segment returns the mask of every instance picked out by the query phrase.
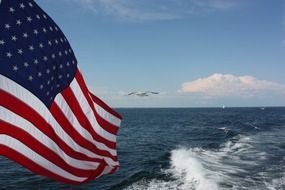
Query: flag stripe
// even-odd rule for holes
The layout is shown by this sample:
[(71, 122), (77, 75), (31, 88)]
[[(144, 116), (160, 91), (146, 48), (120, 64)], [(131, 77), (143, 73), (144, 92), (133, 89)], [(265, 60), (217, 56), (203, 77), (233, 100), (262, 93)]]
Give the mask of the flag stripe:
[[(87, 178), (83, 177), (78, 177), (71, 174), (60, 168), (43, 157), (35, 152), (31, 149), (18, 140), (10, 136), (4, 134), (0, 134), (0, 144), (6, 146), (8, 146), (18, 153), (18, 154), (25, 155), (25, 157), (43, 168), (44, 171), (48, 171), (61, 177), (64, 178), (74, 181), (81, 182), (87, 180)], [(13, 145), (13, 147), (10, 146)]]
[(73, 113), (76, 115), (79, 122), (86, 130), (88, 130), (91, 135), (92, 135), (93, 139), (104, 144), (108, 147), (112, 149), (115, 149), (116, 147), (116, 143), (114, 142), (112, 142), (104, 138), (98, 134), (96, 132), (93, 128), (89, 121), (86, 117), (81, 108), (81, 106), (78, 102), (74, 94), (70, 88), (68, 87), (61, 93), (63, 96), (65, 100), (69, 100), (67, 102)]
[(99, 116), (107, 121), (109, 121), (116, 129), (117, 130), (118, 130), (121, 123), (121, 120), (111, 114), (104, 109), (99, 105), (94, 102), (94, 105), (95, 109)]
[[(88, 102), (89, 106), (88, 108), (91, 108), (95, 117), (98, 122), (100, 126), (102, 126), (105, 130), (114, 135), (116, 135), (116, 134), (118, 130), (118, 126), (120, 126), (120, 124), (120, 122), (116, 121), (119, 125), (115, 126), (109, 122), (104, 119), (106, 118), (102, 118), (97, 112), (94, 105), (97, 105), (97, 103), (91, 100), (90, 94), (84, 81), (82, 77), (80, 72), (79, 71), (76, 73), (76, 77), (75, 77), (80, 87), (81, 91), (80, 93), (84, 96), (86, 101)], [(109, 117), (111, 118), (115, 118), (118, 120), (117, 116), (114, 116), (114, 114), (117, 115), (120, 115), (113, 111), (110, 113), (110, 112), (107, 114), (113, 117)], [(107, 110), (112, 109), (105, 104), (104, 106)], [(98, 97), (97, 100), (99, 100)], [(103, 109), (99, 110), (102, 111), (102, 110)], [(103, 112), (101, 112), (101, 113), (105, 113)], [(106, 110), (105, 112), (106, 113)]]
[[(50, 142), (46, 142), (45, 143), (44, 138), (42, 143), (37, 140), (32, 134), (30, 134), (24, 129), (19, 128), (14, 125), (10, 123), (6, 123), (6, 121), (0, 121), (1, 126), (0, 133), (11, 137), (18, 140), (33, 151), (39, 155), (43, 157), (51, 163), (71, 174), (78, 177), (89, 177), (99, 165), (100, 164), (96, 163), (97, 166), (94, 169), (94, 166), (90, 167), (89, 165), (89, 169), (82, 169), (72, 166), (72, 163), (74, 166), (73, 160), (68, 158), (64, 161), (58, 154), (54, 152), (46, 146), (43, 144), (47, 144)], [(26, 126), (22, 128), (28, 128), (28, 126)], [(82, 166), (86, 164), (82, 163), (81, 163)], [(40, 135), (36, 133), (35, 133), (35, 135)], [(71, 161), (68, 163), (66, 162)]]
[[(88, 145), (89, 149), (100, 154), (100, 155), (104, 155), (112, 158), (116, 161), (116, 151), (113, 149), (108, 148), (108, 147), (101, 143), (96, 141), (94, 141), (92, 136), (86, 129), (81, 126), (77, 119), (75, 115), (69, 107), (69, 106), (66, 101), (60, 93), (56, 98), (55, 101), (56, 104), (54, 108), (52, 107), (51, 111), (56, 119), (63, 121), (62, 126), (66, 127), (67, 129), (66, 128), (67, 133), (70, 133), (70, 135), (75, 135), (72, 133), (75, 133), (79, 135), (75, 138), (77, 138), (80, 140), (84, 140), (84, 145)], [(72, 125), (72, 127), (70, 123), (74, 124)]]
[[(110, 133), (106, 130), (104, 130), (109, 128), (109, 126), (101, 125), (99, 125), (94, 114), (94, 112), (97, 113), (94, 110), (93, 104), (89, 105), (87, 99), (87, 98), (91, 98), (89, 97), (86, 98), (81, 89), (81, 88), (77, 82), (77, 80), (74, 80), (70, 85), (70, 87), (76, 98), (81, 104), (80, 103), (81, 108), (89, 122), (93, 127), (93, 128), (97, 134), (98, 134), (109, 141), (114, 142), (116, 142), (116, 135)], [(105, 127), (100, 127), (103, 126)]]
[[(8, 158), (15, 161), (25, 167), (32, 171), (41, 175), (46, 176), (65, 183), (75, 184), (79, 184), (82, 182), (73, 181), (55, 174), (49, 171), (44, 168), (26, 157), (18, 152), (12, 149), (9, 143), (14, 141), (9, 141), (3, 145), (3, 143), (0, 143), (0, 155), (6, 156)], [(5, 140), (0, 134), (0, 142), (4, 141)]]
[[(17, 131), (17, 128), (23, 130), (23, 132), (18, 132), (22, 134), (18, 139), (23, 142), (27, 141), (30, 137), (32, 139), (33, 143), (31, 143), (29, 140), (28, 144), (33, 148), (32, 144), (37, 144), (34, 148), (38, 150), (39, 148), (40, 147), (45, 150), (42, 154), (46, 154), (48, 152), (47, 158), (50, 155), (56, 154), (53, 159), (49, 159), (52, 161), (53, 160), (57, 160), (64, 161), (65, 158), (65, 164), (67, 163), (73, 167), (84, 170), (95, 169), (97, 168), (99, 164), (102, 160), (98, 160), (98, 162), (91, 162), (88, 161), (75, 159), (66, 154), (55, 142), (39, 130), (38, 129), (38, 128), (28, 121), (24, 119), (18, 115), (5, 108), (1, 107), (0, 110), (0, 118), (1, 126), (0, 133), (4, 133), (6, 131), (4, 130), (10, 131), (12, 127), (13, 128), (12, 132), (14, 131), (13, 130)], [(11, 127), (7, 127), (8, 123)], [(12, 135), (14, 134), (10, 135), (16, 138), (16, 137)], [(55, 158), (55, 157), (59, 157), (60, 158)], [(24, 138), (22, 137), (27, 136)], [(4, 129), (5, 126), (5, 130)]]
[[(74, 139), (76, 143), (87, 149), (91, 150), (93, 149), (94, 151), (94, 145), (85, 138), (79, 134), (77, 130), (70, 124), (67, 118), (64, 114), (60, 109), (56, 103), (54, 103), (51, 108), (51, 111), (55, 117), (58, 122), (60, 122), (68, 134)], [(98, 159), (102, 159), (112, 166), (116, 166), (119, 164), (118, 161), (117, 156), (110, 156), (108, 153), (109, 157), (98, 155), (97, 156)], [(96, 151), (99, 155), (100, 151), (98, 152)]]
[[(75, 75), (75, 77), (79, 84), (82, 90), (86, 97), (88, 97), (90, 94), (92, 98), (95, 103), (99, 105), (103, 108), (108, 112), (119, 119), (122, 120), (122, 118), (120, 114), (115, 111), (102, 101), (94, 95), (91, 93), (89, 91), (79, 70), (78, 70)], [(87, 98), (88, 102), (90, 101), (89, 98)]]

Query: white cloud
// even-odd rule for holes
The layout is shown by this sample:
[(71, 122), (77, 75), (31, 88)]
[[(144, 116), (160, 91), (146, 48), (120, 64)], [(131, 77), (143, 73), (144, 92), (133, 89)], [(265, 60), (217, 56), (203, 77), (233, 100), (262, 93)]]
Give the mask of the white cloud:
[(253, 97), (257, 95), (269, 93), (285, 93), (285, 85), (269, 81), (263, 80), (259, 80), (254, 77), (250, 76), (236, 76), (229, 74), (214, 74), (206, 78), (201, 78), (197, 80), (183, 83), (180, 92), (195, 93), (201, 93), (207, 96), (216, 97), (236, 96), (239, 97)]
[[(135, 21), (137, 22), (149, 20), (169, 20), (173, 19), (182, 18), (188, 15), (198, 14), (215, 10), (221, 10), (230, 9), (234, 7), (238, 6), (245, 0), (155, 0), (157, 1), (149, 0), (140, 1), (128, 0), (71, 0), (86, 8), (91, 10), (96, 13), (105, 15), (112, 16), (120, 20)], [(70, 2), (70, 0), (67, 1)]]

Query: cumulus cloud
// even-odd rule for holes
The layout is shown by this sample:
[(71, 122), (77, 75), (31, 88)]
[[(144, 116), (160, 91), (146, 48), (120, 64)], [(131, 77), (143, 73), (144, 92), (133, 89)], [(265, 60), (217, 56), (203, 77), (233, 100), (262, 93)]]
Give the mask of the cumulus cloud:
[[(173, 19), (182, 18), (187, 15), (191, 15), (216, 10), (223, 10), (230, 9), (234, 7), (238, 6), (245, 0), (155, 0), (157, 1), (149, 0), (140, 1), (128, 0), (71, 0), (71, 2), (77, 3), (82, 6), (93, 11), (98, 14), (100, 14), (112, 16), (122, 20), (134, 21), (157, 20), (169, 20)], [(70, 0), (67, 1), (70, 2)]]
[(285, 93), (285, 85), (265, 80), (259, 80), (254, 77), (250, 76), (237, 76), (229, 74), (214, 74), (206, 78), (202, 78), (190, 82), (186, 82), (182, 84), (182, 88), (179, 92), (192, 93), (201, 93), (208, 96), (222, 97), (229, 96), (253, 97), (260, 94), (264, 94), (269, 92), (278, 93)]

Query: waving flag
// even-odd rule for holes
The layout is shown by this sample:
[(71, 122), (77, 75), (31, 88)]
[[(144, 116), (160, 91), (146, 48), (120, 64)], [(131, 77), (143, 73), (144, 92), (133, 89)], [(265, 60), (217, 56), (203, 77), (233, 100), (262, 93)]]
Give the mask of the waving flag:
[(51, 178), (60, 181), (73, 184), (79, 184), (116, 171), (119, 166), (116, 149), (116, 136), (122, 119), (120, 115), (91, 93), (90, 93), (78, 68), (76, 59), (70, 45), (62, 32), (49, 16), (32, 0), (1, 0), (0, 5), (0, 154), (5, 156), (15, 161), (34, 172)]

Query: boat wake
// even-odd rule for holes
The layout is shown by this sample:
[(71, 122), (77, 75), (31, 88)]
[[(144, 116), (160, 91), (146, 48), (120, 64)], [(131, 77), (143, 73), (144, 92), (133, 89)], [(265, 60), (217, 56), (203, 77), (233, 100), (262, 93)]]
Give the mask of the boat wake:
[(127, 190), (171, 190), (222, 190), (231, 189), (235, 190), (244, 189), (256, 189), (260, 190), (264, 189), (273, 190), (285, 189), (285, 181), (284, 168), (276, 172), (275, 167), (281, 167), (279, 166), (273, 166), (266, 168), (262, 168), (271, 159), (269, 154), (263, 150), (261, 141), (263, 140), (262, 136), (247, 136), (237, 135), (223, 144), (217, 150), (208, 150), (201, 148), (190, 148), (180, 147), (172, 151), (171, 150), (170, 163), (170, 167), (166, 169), (162, 169), (161, 172), (165, 175), (165, 179), (152, 179), (146, 178), (136, 182), (129, 186)]

